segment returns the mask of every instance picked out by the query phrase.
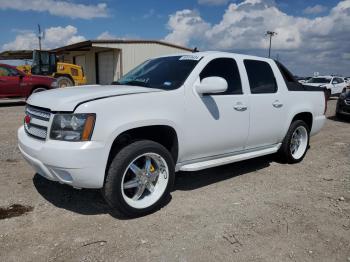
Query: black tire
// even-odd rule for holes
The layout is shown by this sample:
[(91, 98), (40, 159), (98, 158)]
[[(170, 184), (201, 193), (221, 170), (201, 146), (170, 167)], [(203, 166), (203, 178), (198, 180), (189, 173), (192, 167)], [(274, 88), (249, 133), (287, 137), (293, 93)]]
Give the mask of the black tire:
[(336, 112), (336, 118), (341, 119), (339, 120), (343, 120), (344, 119), (344, 115), (343, 115), (338, 112)]
[[(291, 124), (286, 135), (278, 152), (279, 157), (285, 162), (292, 164), (295, 163), (301, 162), (305, 156), (308, 149), (309, 148), (310, 132), (309, 128), (305, 122), (301, 120), (296, 120), (291, 123)], [(291, 151), (291, 147), (292, 137), (295, 130), (300, 126), (304, 127), (306, 129), (307, 133), (307, 139), (305, 151), (302, 155), (301, 157), (297, 158), (294, 157)]]
[(74, 84), (71, 79), (65, 76), (61, 76), (57, 78), (57, 83), (59, 88), (69, 87), (70, 86), (74, 86)]
[[(112, 161), (107, 171), (105, 182), (102, 192), (103, 196), (107, 202), (117, 214), (122, 214), (128, 217), (139, 217), (153, 212), (161, 208), (167, 199), (169, 199), (171, 190), (173, 186), (175, 177), (175, 171), (173, 158), (167, 149), (160, 144), (149, 140), (141, 140), (129, 144), (118, 152)], [(124, 199), (122, 189), (123, 176), (129, 166), (135, 158), (147, 153), (153, 153), (157, 154), (163, 158), (167, 165), (169, 173), (168, 176), (168, 183), (164, 192), (158, 200), (153, 204), (145, 208), (136, 208), (128, 204)]]

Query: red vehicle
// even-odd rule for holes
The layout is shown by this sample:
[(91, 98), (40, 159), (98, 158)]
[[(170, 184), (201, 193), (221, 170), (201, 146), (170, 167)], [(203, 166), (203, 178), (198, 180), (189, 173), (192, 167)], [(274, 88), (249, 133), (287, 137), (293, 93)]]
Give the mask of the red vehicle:
[(57, 88), (57, 82), (55, 78), (44, 76), (28, 75), (12, 66), (5, 64), (0, 64), (0, 98), (27, 98), (33, 93), (43, 91), (50, 89)]

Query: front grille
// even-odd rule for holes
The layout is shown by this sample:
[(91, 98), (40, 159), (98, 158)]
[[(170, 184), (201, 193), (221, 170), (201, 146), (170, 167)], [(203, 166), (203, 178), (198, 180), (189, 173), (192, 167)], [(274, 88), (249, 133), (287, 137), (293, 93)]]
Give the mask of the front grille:
[(350, 98), (347, 98), (344, 100), (345, 104), (350, 105)]
[(30, 115), (31, 116), (42, 120), (49, 121), (51, 115), (50, 112), (39, 110), (39, 109), (28, 106), (27, 106), (26, 110), (26, 114)]
[(51, 117), (51, 113), (47, 110), (30, 106), (27, 106), (25, 112), (26, 116), (29, 116), (30, 121), (29, 122), (25, 121), (24, 124), (24, 128), (27, 134), (38, 139), (44, 140), (46, 139), (49, 125), (49, 122)]

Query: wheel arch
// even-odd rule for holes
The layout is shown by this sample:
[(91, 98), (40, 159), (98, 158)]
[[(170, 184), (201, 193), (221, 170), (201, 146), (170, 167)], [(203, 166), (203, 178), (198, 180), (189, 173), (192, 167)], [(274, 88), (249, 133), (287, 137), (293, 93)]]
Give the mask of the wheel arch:
[(305, 122), (309, 129), (309, 131), (310, 133), (312, 129), (313, 119), (313, 114), (310, 112), (306, 111), (304, 112), (300, 112), (296, 114), (295, 114), (290, 123), (290, 124), (297, 120), (301, 120)]
[(34, 90), (39, 88), (43, 88), (47, 90), (49, 90), (49, 87), (41, 84), (37, 84), (39, 85), (34, 85), (30, 90), (30, 94), (29, 92), (28, 96), (32, 94)]
[(134, 141), (145, 139), (146, 140), (150, 140), (159, 143), (165, 147), (169, 151), (172, 156), (175, 164), (176, 163), (179, 155), (179, 142), (178, 133), (174, 127), (170, 125), (166, 124), (155, 124), (153, 125), (147, 125), (125, 128), (116, 135), (111, 139), (106, 168), (106, 173), (108, 169), (111, 162), (116, 154), (124, 147)]

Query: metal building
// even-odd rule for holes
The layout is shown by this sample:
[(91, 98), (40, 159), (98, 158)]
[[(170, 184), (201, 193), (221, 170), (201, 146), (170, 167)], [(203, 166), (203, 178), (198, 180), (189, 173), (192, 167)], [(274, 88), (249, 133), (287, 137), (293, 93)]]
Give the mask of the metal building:
[(109, 84), (113, 81), (118, 79), (124, 74), (136, 66), (149, 58), (170, 54), (192, 52), (193, 50), (188, 48), (160, 41), (152, 40), (89, 40), (58, 48), (52, 50), (58, 54), (64, 62), (73, 63), (82, 66), (87, 79), (87, 84)]

